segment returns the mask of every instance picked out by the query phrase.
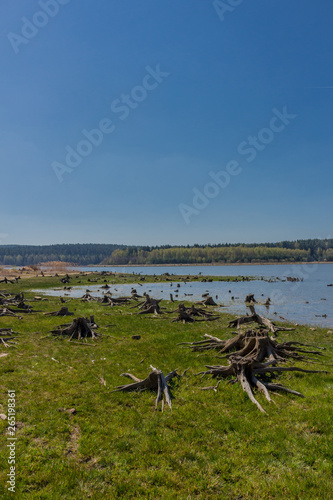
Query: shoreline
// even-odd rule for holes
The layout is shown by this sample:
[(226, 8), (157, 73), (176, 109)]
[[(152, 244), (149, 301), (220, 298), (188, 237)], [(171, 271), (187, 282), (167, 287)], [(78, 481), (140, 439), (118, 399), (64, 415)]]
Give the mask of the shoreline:
[(120, 267), (118, 268), (127, 267), (189, 267), (212, 266), (220, 267), (231, 266), (251, 266), (274, 265), (298, 265), (329, 264), (333, 264), (333, 262), (317, 261), (313, 261), (309, 262), (269, 262), (247, 263), (210, 263), (172, 264), (109, 264), (100, 264), (81, 266), (82, 265), (72, 266), (75, 267), (113, 267)]
[[(321, 303), (323, 307), (322, 307), (320, 312), (316, 306), (316, 309), (306, 307), (307, 310), (303, 309), (296, 314), (292, 311), (289, 302), (286, 310), (282, 310), (278, 303), (274, 306), (274, 300), (270, 312), (278, 315), (276, 316), (268, 316), (273, 320), (278, 320), (279, 315), (282, 314), (284, 320), (291, 323), (297, 323), (304, 326), (326, 328), (331, 330), (333, 327), (332, 318), (328, 317), (327, 310), (328, 304)], [(53, 275), (36, 276), (35, 274), (25, 275), (21, 275), (22, 282), (17, 281), (16, 283), (1, 286), (2, 292), (12, 291), (21, 292), (46, 293), (48, 296), (50, 289), (56, 288), (61, 295), (66, 294), (64, 284), (60, 282), (60, 278), (64, 273), (59, 272), (57, 276)], [(105, 283), (105, 275), (101, 274), (100, 269), (96, 268), (93, 270), (83, 272), (81, 276), (78, 270), (67, 273), (73, 276), (70, 287), (76, 287), (76, 280), (80, 280), (77, 283), (84, 291), (88, 287), (92, 290), (91, 286), (97, 289), (103, 284)], [(117, 289), (119, 284), (129, 285), (134, 288), (138, 283), (138, 274), (133, 275), (129, 270), (116, 270), (111, 274), (113, 275), (112, 282), (109, 283), (109, 287), (115, 286)], [(210, 276), (203, 285), (200, 281), (195, 281), (194, 283), (199, 284), (199, 292), (201, 289), (201, 285), (203, 290), (208, 291), (207, 288), (214, 294), (210, 287), (221, 287), (216, 292), (220, 295), (219, 290), (227, 295), (226, 296), (230, 298), (226, 290), (231, 287), (233, 283), (233, 278), (229, 283), (226, 276), (223, 276), (224, 285), (220, 286), (217, 282), (222, 281), (215, 276)], [(171, 280), (166, 280), (161, 276), (153, 277), (151, 271), (142, 270), (141, 275), (146, 276), (147, 280), (143, 283), (140, 282), (141, 285), (147, 286), (147, 289), (154, 288), (150, 285), (155, 284), (156, 279), (156, 285), (158, 286), (153, 289), (161, 291), (165, 289), (165, 285), (170, 281), (177, 282), (179, 276), (173, 276)], [(238, 303), (233, 303), (228, 300), (228, 306), (225, 302), (225, 297), (221, 295), (219, 306), (223, 303), (227, 307), (219, 311), (223, 314), (237, 314), (237, 312), (229, 310), (234, 308), (234, 304), (236, 304), (236, 309)], [(253, 282), (250, 278), (248, 285), (256, 295), (262, 293), (262, 285), (257, 281)], [(191, 302), (193, 300), (185, 296), (179, 299), (175, 296), (174, 300), (177, 301), (189, 300)], [(302, 296), (301, 304), (308, 299), (309, 294), (307, 293)], [(280, 284), (272, 285), (273, 289), (281, 292), (280, 288)], [(169, 296), (167, 293), (163, 300), (169, 301)], [(99, 280), (95, 279), (91, 280), (91, 276), (99, 277)], [(208, 276), (204, 276), (204, 269), (201, 278), (208, 278)], [(197, 276), (194, 270), (189, 274)], [(265, 295), (271, 295), (267, 288)], [(291, 310), (293, 318), (288, 318)], [(327, 300), (330, 300), (331, 295), (327, 295)], [(242, 288), (243, 293), (248, 286)], [(295, 303), (299, 304), (299, 299), (298, 297)], [(239, 289), (233, 289), (235, 293)], [(318, 294), (317, 298), (323, 296)], [(228, 277), (235, 278), (236, 272), (233, 277)], [(235, 297), (235, 299), (239, 299), (239, 297)], [(293, 303), (293, 299), (291, 299), (291, 303)], [(213, 283), (208, 284), (208, 281)], [(312, 293), (310, 290), (310, 297)], [(319, 319), (316, 318), (317, 314)], [(229, 275), (233, 273), (228, 273)]]

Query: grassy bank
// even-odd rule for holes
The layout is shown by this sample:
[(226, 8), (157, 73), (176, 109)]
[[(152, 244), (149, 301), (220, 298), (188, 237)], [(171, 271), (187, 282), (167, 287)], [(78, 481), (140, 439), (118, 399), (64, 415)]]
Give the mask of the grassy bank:
[[(47, 301), (31, 302), (37, 313), (25, 314), (22, 320), (8, 317), (0, 317), (0, 328), (10, 328), (19, 333), (16, 347), (0, 347), (0, 352), (9, 354), (0, 358), (1, 390), (0, 413), (7, 413), (7, 390), (16, 389), (17, 455), (16, 497), (22, 499), (99, 499), (103, 498), (154, 499), (271, 499), (286, 498), (313, 499), (332, 498), (332, 375), (323, 374), (287, 373), (279, 377), (283, 384), (304, 394), (304, 399), (291, 395), (272, 395), (276, 404), (270, 404), (259, 394), (258, 399), (269, 415), (261, 414), (237, 384), (221, 383), (217, 392), (199, 389), (216, 383), (209, 378), (204, 379), (194, 376), (208, 364), (219, 364), (213, 353), (195, 353), (176, 344), (180, 342), (200, 340), (205, 332), (225, 340), (233, 335), (226, 326), (231, 318), (226, 312), (216, 322), (185, 324), (171, 322), (171, 316), (166, 314), (155, 318), (148, 315), (139, 316), (128, 306), (109, 308), (97, 303), (84, 303), (77, 299), (66, 298), (66, 305), (77, 317), (94, 314), (101, 336), (87, 345), (56, 338), (49, 335), (48, 331), (74, 318), (48, 317), (42, 313), (58, 310), (62, 304), (58, 297), (49, 297)], [(147, 392), (137, 393), (110, 393), (114, 387), (127, 382), (119, 374), (128, 371), (143, 379), (148, 374), (150, 364), (161, 369), (165, 374), (178, 367), (179, 373), (189, 368), (185, 376), (171, 383), (173, 395), (173, 409), (154, 411), (155, 394)], [(305, 326), (299, 326), (292, 332), (281, 332), (277, 338), (316, 344), (326, 348), (325, 356), (310, 368), (317, 369), (331, 362), (332, 354), (331, 335), (319, 327), (313, 331)], [(28, 289), (63, 286), (57, 277), (21, 279), (18, 284), (0, 286), (3, 291), (25, 291), (26, 298), (33, 298)], [(13, 497), (5, 489), (8, 471), (7, 422), (0, 420), (1, 444), (0, 480), (4, 492), (2, 498)], [(133, 282), (133, 276), (119, 275), (112, 277), (90, 275), (73, 279), (70, 284), (90, 285), (96, 278), (102, 286), (105, 278), (110, 283)], [(162, 302), (166, 310), (176, 309), (174, 304)], [(139, 340), (131, 339), (133, 334), (142, 336)], [(308, 368), (303, 362), (296, 365)], [(155, 278), (146, 276), (146, 282)]]
[[(99, 284), (104, 285), (105, 283), (112, 284), (136, 284), (139, 286), (144, 283), (155, 283), (180, 282), (184, 281), (189, 282), (211, 282), (216, 281), (229, 282), (252, 281), (265, 278), (250, 276), (221, 276), (199, 275), (173, 275), (169, 274), (161, 275), (140, 275), (133, 273), (111, 273), (103, 274), (98, 272), (84, 273), (69, 272), (70, 280), (69, 286), (87, 286)], [(33, 276), (30, 274), (21, 275), (16, 283), (10, 284), (8, 289), (0, 283), (0, 291), (13, 291), (15, 292), (28, 291), (32, 289), (63, 288), (65, 284), (60, 281), (67, 273), (65, 271), (57, 276), (53, 275), (47, 275), (43, 276), (34, 274)], [(15, 277), (8, 273), (4, 275), (11, 280), (15, 281)]]

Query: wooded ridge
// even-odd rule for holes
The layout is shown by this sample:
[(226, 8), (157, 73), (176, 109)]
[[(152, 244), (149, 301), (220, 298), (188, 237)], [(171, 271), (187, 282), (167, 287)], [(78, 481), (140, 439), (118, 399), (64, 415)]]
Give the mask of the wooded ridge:
[(29, 265), (37, 265), (44, 262), (55, 261), (68, 262), (78, 265), (111, 265), (174, 264), (250, 263), (283, 262), (303, 262), (320, 261), (333, 262), (333, 239), (309, 239), (307, 240), (285, 241), (276, 243), (226, 244), (174, 246), (169, 245), (157, 246), (130, 246), (114, 244), (63, 244), (39, 246), (25, 245), (0, 245), (0, 265), (24, 266)]

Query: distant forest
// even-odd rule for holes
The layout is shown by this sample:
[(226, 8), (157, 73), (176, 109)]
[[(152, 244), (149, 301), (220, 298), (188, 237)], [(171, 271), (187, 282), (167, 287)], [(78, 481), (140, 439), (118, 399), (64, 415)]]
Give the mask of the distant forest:
[(52, 261), (60, 261), (80, 265), (94, 265), (101, 264), (105, 265), (148, 264), (190, 264), (223, 263), (301, 262), (320, 261), (333, 262), (333, 239), (307, 239), (309, 240), (284, 241), (277, 243), (196, 245), (190, 246), (161, 246), (157, 247), (141, 246), (130, 246), (110, 244), (64, 244), (43, 246), (5, 245), (0, 245), (0, 265), (22, 266), (35, 265)]
[(121, 249), (126, 247), (124, 245), (104, 244), (57, 244), (55, 245), (39, 246), (17, 245), (4, 246), (0, 244), (0, 265), (12, 265), (17, 266), (38, 265), (47, 262), (56, 261), (67, 262), (80, 265), (95, 265), (100, 263), (111, 255), (115, 249)]

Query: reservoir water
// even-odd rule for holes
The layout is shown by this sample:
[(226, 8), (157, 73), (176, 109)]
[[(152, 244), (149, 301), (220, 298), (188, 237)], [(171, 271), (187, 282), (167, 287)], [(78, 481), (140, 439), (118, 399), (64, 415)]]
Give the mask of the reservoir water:
[[(278, 265), (182, 266), (130, 266), (80, 267), (75, 269), (81, 271), (108, 271), (133, 274), (133, 284), (119, 285), (112, 285), (112, 277), (106, 277), (110, 287), (109, 291), (115, 296), (130, 295), (133, 286), (140, 295), (145, 291), (154, 297), (169, 300), (171, 292), (175, 299), (181, 301), (185, 300), (197, 302), (202, 299), (202, 294), (208, 292), (221, 307), (222, 311), (243, 315), (247, 312), (244, 301), (247, 294), (253, 293), (258, 303), (263, 302), (269, 297), (272, 305), (268, 308), (263, 305), (256, 305), (257, 312), (273, 320), (280, 320), (285, 319), (294, 323), (316, 325), (333, 328), (333, 286), (327, 286), (333, 284), (333, 263), (323, 264)], [(189, 282), (185, 283), (177, 279), (177, 275), (197, 275), (199, 274), (209, 276), (248, 276), (257, 277), (255, 281), (224, 282), (220, 281), (208, 282)], [(168, 272), (173, 282), (159, 283), (145, 283), (139, 281), (138, 274), (160, 275)], [(48, 290), (47, 294), (64, 296), (65, 293), (72, 297), (80, 297), (86, 292), (86, 287), (74, 287), (70, 293), (62, 289)], [(100, 296), (105, 292), (100, 285), (88, 285), (92, 295)], [(299, 281), (288, 281), (287, 277), (294, 277)]]

